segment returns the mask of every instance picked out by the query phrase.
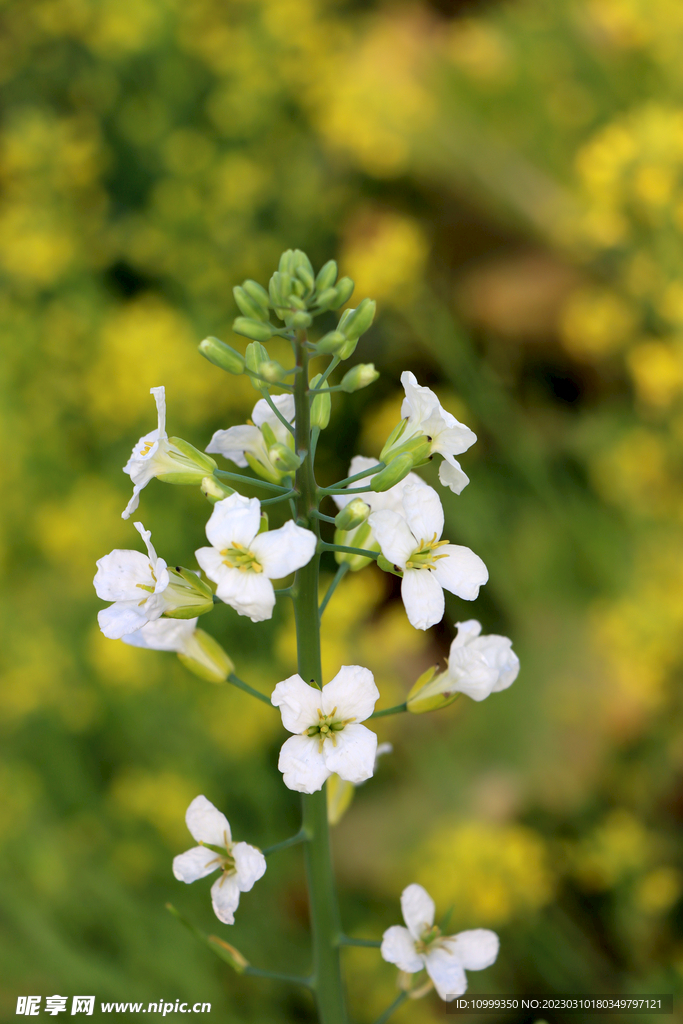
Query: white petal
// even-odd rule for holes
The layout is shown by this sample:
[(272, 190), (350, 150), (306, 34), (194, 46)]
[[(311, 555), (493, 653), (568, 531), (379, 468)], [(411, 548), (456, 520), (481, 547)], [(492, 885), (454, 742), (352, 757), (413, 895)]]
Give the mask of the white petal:
[(434, 922), (435, 908), (434, 902), (427, 892), (421, 885), (414, 883), (404, 889), (401, 896), (401, 906), (404, 919), (410, 933), (415, 940), (419, 940), (425, 931), (431, 928)]
[(469, 483), (469, 477), (465, 474), (460, 465), (451, 455), (446, 455), (439, 468), (439, 479), (442, 484), (447, 487), (454, 493), (459, 495)]
[(221, 430), (216, 431), (205, 451), (212, 454), (217, 453), (222, 455), (240, 467), (247, 467), (248, 463), (243, 453), (249, 452), (257, 457), (267, 456), (264, 439), (258, 427), (252, 425), (244, 424)]
[(182, 652), (196, 629), (198, 618), (185, 620), (165, 618), (160, 618), (154, 621), (148, 622), (135, 632), (121, 637), (122, 641), (132, 646), (154, 650), (163, 651)]
[(432, 451), (440, 453), (454, 466), (458, 465), (452, 457), (453, 455), (464, 453), (476, 442), (477, 436), (470, 428), (460, 422), (450, 413), (439, 406), (439, 423), (433, 422), (435, 418), (432, 414), (431, 422), (425, 425), (425, 431), (433, 437)]
[(212, 514), (206, 525), (206, 534), (209, 541), (217, 550), (222, 550), (236, 543), (249, 547), (260, 526), (260, 501), (255, 498), (250, 499), (235, 493), (215, 504)]
[(331, 738), (326, 739), (323, 746), (323, 755), (326, 767), (330, 773), (336, 773), (344, 780), (357, 785), (373, 776), (377, 741), (376, 734), (362, 725), (351, 723), (335, 734), (336, 746)]
[(499, 679), (499, 674), (497, 669), (488, 664), (484, 656), (471, 645), (453, 648), (449, 657), (448, 675), (454, 684), (453, 689), (466, 694), (476, 701), (480, 701), (489, 696), (494, 689)]
[(457, 957), (450, 952), (446, 945), (432, 948), (425, 956), (425, 965), (428, 973), (434, 983), (438, 996), (445, 1001), (451, 1001), (458, 996), (463, 994), (467, 988), (467, 980), (464, 969)]
[(447, 545), (438, 550), (438, 554), (447, 556), (436, 561), (434, 572), (441, 586), (452, 593), (465, 600), (476, 600), (480, 587), (488, 581), (488, 571), (482, 559), (467, 547), (456, 545)]
[(429, 628), (443, 618), (445, 604), (442, 587), (439, 582), (434, 571), (429, 569), (410, 569), (405, 571), (401, 588), (401, 594), (409, 621), (415, 628), (424, 630)]
[(153, 568), (157, 564), (158, 557), (154, 548), (151, 542), (151, 531), (145, 529), (144, 525), (140, 522), (135, 522), (133, 525), (139, 533), (143, 540), (147, 549), (150, 562)]
[(252, 570), (241, 571), (226, 566), (217, 583), (217, 596), (241, 615), (247, 616), (254, 622), (264, 621), (271, 618), (276, 599), (271, 581), (264, 573), (256, 573)]
[(317, 539), (314, 533), (295, 524), (292, 520), (288, 520), (284, 526), (276, 530), (264, 532), (255, 537), (251, 543), (250, 548), (263, 568), (265, 575), (271, 579), (281, 579), (305, 565), (311, 560), (316, 549)]
[[(377, 464), (379, 460), (360, 456), (354, 456), (349, 466), (347, 476), (351, 477)], [(370, 504), (370, 497), (375, 492), (369, 492), (358, 494), (340, 494), (332, 496), (333, 500), (339, 509), (343, 508), (352, 500), (356, 497), (358, 497)], [(362, 486), (363, 481), (357, 481), (356, 483), (348, 486), (355, 487)]]
[(220, 865), (219, 858), (215, 852), (203, 846), (197, 846), (173, 858), (173, 873), (176, 878), (186, 883), (191, 883), (215, 871)]
[(226, 847), (231, 841), (230, 825), (225, 817), (205, 796), (201, 795), (193, 800), (187, 810), (185, 818), (187, 826), (194, 839), (199, 842), (210, 843), (216, 846)]
[(471, 646), (483, 656), (488, 664), (498, 672), (498, 678), (493, 688), (493, 692), (499, 692), (509, 687), (516, 680), (520, 666), (518, 656), (511, 650), (512, 642), (509, 638), (494, 634), (490, 634), (476, 639)]
[(373, 512), (387, 509), (396, 512), (400, 515), (404, 515), (403, 496), (406, 488), (412, 486), (421, 490), (433, 490), (415, 473), (411, 472), (401, 481), (384, 492), (370, 492), (367, 501)]
[(204, 571), (208, 578), (217, 583), (222, 579), (226, 571), (236, 571), (225, 564), (223, 557), (218, 549), (213, 547), (204, 547), (195, 551), (195, 557), (199, 565)]
[(93, 581), (97, 595), (100, 599), (108, 601), (139, 601), (148, 597), (148, 592), (140, 588), (138, 584), (154, 587), (155, 583), (150, 567), (149, 558), (139, 551), (124, 549), (115, 549), (97, 561), (97, 572)]
[(402, 405), (401, 412), (402, 417), (410, 417), (411, 424), (421, 428), (422, 422), (428, 419), (435, 409), (441, 408), (437, 397), (431, 389), (418, 385), (415, 375), (409, 371), (402, 373), (400, 379), (405, 391), (405, 398)]
[(146, 610), (147, 602), (145, 601), (141, 606), (139, 602), (117, 602), (98, 612), (98, 623), (103, 634), (110, 639), (121, 639), (125, 636), (134, 633), (148, 622), (150, 618), (161, 616), (161, 609), (152, 615)]
[(237, 880), (240, 891), (245, 892), (250, 891), (256, 881), (262, 877), (266, 870), (266, 860), (261, 850), (243, 841), (232, 845), (231, 854), (235, 861)]
[(309, 794), (320, 790), (331, 773), (326, 766), (323, 756), (318, 750), (318, 738), (298, 735), (289, 738), (283, 745), (280, 752), (278, 767), (283, 774), (283, 780), (289, 789)]
[(424, 960), (415, 952), (415, 943), (407, 928), (397, 925), (391, 927), (384, 932), (380, 952), (382, 957), (388, 962), (396, 965), (400, 970), (410, 973), (414, 973), (424, 968)]
[[(252, 421), (259, 428), (266, 422), (276, 433), (278, 428), (286, 430), (265, 399), (260, 399), (255, 405), (252, 412)], [(293, 423), (295, 416), (295, 403), (293, 394), (285, 394), (272, 397), (274, 405), (288, 422)]]
[(456, 647), (460, 647), (469, 643), (473, 639), (480, 635), (482, 628), (481, 623), (476, 620), (472, 619), (461, 622), (456, 622), (457, 633), (451, 645), (451, 651)]
[(444, 524), (444, 513), (440, 499), (436, 491), (428, 485), (417, 487), (412, 484), (404, 488), (403, 495), (403, 505), (407, 522), (413, 535), (418, 541), (423, 539), (431, 540), (436, 536), (437, 541), (442, 535)]
[(149, 480), (147, 480), (141, 484), (135, 484), (133, 494), (129, 502), (120, 516), (124, 519), (128, 519), (137, 509), (139, 505), (139, 496), (141, 491)]
[(236, 874), (228, 875), (224, 873), (214, 883), (211, 888), (212, 906), (217, 917), (223, 924), (234, 924), (234, 913), (239, 903), (240, 891)]
[(418, 543), (411, 532), (405, 519), (396, 512), (389, 510), (384, 510), (370, 514), (368, 519), (374, 535), (382, 550), (383, 556), (393, 564), (403, 568), (410, 555), (418, 547)]
[(322, 690), (322, 709), (324, 714), (329, 715), (336, 706), (338, 719), (353, 719), (357, 722), (362, 722), (370, 716), (380, 695), (372, 673), (369, 669), (354, 665), (355, 666), (342, 666), (337, 674)]
[(492, 965), (496, 960), (499, 950), (500, 942), (496, 933), (486, 929), (474, 929), (459, 933), (446, 939), (448, 947), (454, 954), (466, 970), (482, 970)]
[(318, 723), (319, 719), (318, 710), (323, 708), (322, 692), (317, 688), (306, 683), (299, 675), (295, 674), (276, 685), (271, 696), (272, 705), (280, 708), (283, 726), (289, 731), (296, 734), (301, 734), (310, 726)]
[(157, 408), (158, 422), (158, 430), (159, 438), (167, 438), (165, 424), (166, 416), (165, 386), (158, 386), (150, 389), (150, 393), (154, 396)]

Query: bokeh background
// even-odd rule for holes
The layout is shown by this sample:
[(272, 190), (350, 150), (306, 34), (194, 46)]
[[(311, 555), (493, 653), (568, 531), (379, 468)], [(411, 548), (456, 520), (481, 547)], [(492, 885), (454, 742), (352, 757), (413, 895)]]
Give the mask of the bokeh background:
[[(407, 4), (270, 0), (6, 0), (0, 6), (0, 70), (5, 100), (0, 136), (0, 316), (3, 338), (2, 556), (4, 561), (0, 780), (2, 1013), (13, 1020), (17, 994), (92, 993), (105, 1000), (210, 1000), (214, 1019), (238, 1023), (313, 1021), (308, 997), (278, 984), (237, 977), (163, 910), (170, 899), (197, 925), (232, 942), (257, 966), (307, 969), (307, 913), (300, 850), (279, 853), (228, 929), (212, 918), (206, 882), (185, 888), (171, 876), (171, 858), (190, 844), (182, 816), (200, 791), (225, 810), (238, 837), (266, 846), (297, 830), (299, 806), (276, 772), (280, 718), (238, 691), (196, 680), (175, 659), (104, 640), (97, 628), (93, 562), (113, 547), (138, 546), (137, 533), (119, 517), (131, 490), (121, 469), (135, 440), (156, 424), (149, 386), (166, 384), (170, 430), (203, 448), (214, 429), (243, 421), (257, 396), (247, 381), (222, 374), (195, 353), (207, 333), (234, 343), (232, 286), (248, 276), (265, 281), (285, 247), (303, 247), (317, 266), (332, 256), (379, 305), (379, 318), (356, 352), (383, 372), (373, 389), (340, 400), (319, 450), (324, 483), (345, 474), (349, 453), (377, 454), (400, 409), (399, 373), (410, 366), (480, 438), (462, 461), (473, 482), (459, 498), (448, 495), (446, 536), (477, 550), (492, 578), (474, 606), (451, 599), (443, 625), (426, 635), (409, 628), (392, 578), (372, 568), (347, 579), (324, 616), (327, 678), (344, 662), (367, 664), (376, 673), (385, 706), (400, 701), (421, 670), (446, 653), (455, 621), (473, 616), (513, 639), (524, 669), (512, 689), (477, 705), (464, 697), (444, 713), (379, 721), (378, 732), (395, 747), (334, 832), (346, 929), (373, 937), (398, 919), (398, 894), (412, 880), (426, 884), (454, 927), (497, 928), (503, 945), (496, 967), (470, 979), (473, 992), (679, 992), (683, 974), (682, 733), (683, 533), (683, 8), (677, 0), (419, 0)], [(259, 627), (221, 607), (201, 623), (231, 651), (240, 675), (265, 689), (291, 672), (295, 653), (287, 605)], [(141, 516), (167, 560), (191, 566), (210, 510), (198, 491), (152, 482), (142, 497)], [(395, 996), (395, 971), (370, 949), (345, 951), (353, 1020), (369, 1024)], [(398, 1010), (396, 1024), (444, 1022), (445, 1007), (433, 995)]]

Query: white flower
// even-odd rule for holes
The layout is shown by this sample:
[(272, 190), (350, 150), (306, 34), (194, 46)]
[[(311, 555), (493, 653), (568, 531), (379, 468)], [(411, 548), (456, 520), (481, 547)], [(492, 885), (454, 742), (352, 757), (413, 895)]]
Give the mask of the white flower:
[(382, 458), (390, 451), (397, 448), (401, 449), (407, 442), (422, 435), (429, 440), (429, 454), (440, 453), (444, 459), (439, 470), (439, 480), (458, 495), (470, 481), (453, 456), (466, 452), (477, 439), (472, 430), (460, 422), (450, 413), (443, 409), (437, 397), (431, 389), (418, 385), (415, 375), (407, 370), (400, 377), (405, 390), (405, 397), (401, 410), (404, 426), (382, 452)]
[(115, 602), (98, 613), (98, 620), (101, 630), (108, 638), (119, 639), (138, 630), (147, 623), (157, 619), (169, 608), (174, 607), (174, 600), (169, 601), (166, 593), (170, 583), (170, 577), (166, 562), (157, 556), (151, 541), (151, 532), (144, 529), (143, 523), (135, 522), (135, 527), (141, 535), (147, 547), (148, 556), (138, 551), (116, 549), (97, 561), (97, 571), (93, 582), (99, 599)]
[(276, 596), (270, 579), (280, 579), (308, 563), (314, 554), (317, 540), (312, 532), (300, 527), (290, 520), (280, 529), (259, 533), (261, 521), (260, 502), (255, 498), (249, 499), (235, 492), (227, 498), (217, 502), (206, 526), (206, 534), (212, 546), (196, 550), (197, 561), (208, 577), (216, 583), (218, 597), (242, 615), (248, 616), (255, 622), (271, 618)]
[(183, 652), (190, 644), (198, 622), (198, 618), (188, 619), (180, 619), (164, 618), (148, 622), (135, 632), (121, 637), (122, 641), (130, 645), (150, 650), (176, 652)]
[(122, 641), (132, 646), (151, 650), (175, 652), (184, 666), (201, 678), (214, 682), (223, 682), (234, 669), (234, 664), (218, 642), (203, 630), (196, 628), (198, 618), (185, 620), (163, 618), (149, 622), (133, 633), (122, 637)]
[(451, 684), (449, 689), (462, 692), (479, 702), (491, 694), (508, 688), (517, 678), (520, 666), (518, 657), (512, 650), (512, 642), (509, 638), (494, 634), (480, 636), (482, 626), (476, 619), (456, 623), (458, 632), (450, 647), (447, 675)]
[[(284, 474), (272, 459), (270, 450), (275, 443), (283, 444), (293, 450), (293, 436), (276, 415), (265, 399), (260, 399), (252, 410), (252, 423), (235, 426), (215, 432), (205, 452), (220, 454), (242, 468), (249, 466), (262, 476), (274, 482), (280, 482)], [(283, 394), (272, 398), (278, 410), (289, 423), (294, 424), (295, 411), (294, 398), (292, 394)]]
[(149, 389), (157, 404), (158, 423), (157, 428), (145, 435), (137, 442), (123, 471), (129, 475), (134, 485), (133, 495), (122, 515), (125, 520), (138, 508), (140, 491), (155, 477), (159, 477), (171, 483), (200, 483), (205, 476), (212, 475), (216, 466), (215, 462), (186, 442), (178, 438), (169, 439), (165, 428), (166, 410), (164, 386)]
[(377, 743), (376, 735), (360, 723), (371, 715), (379, 695), (372, 673), (368, 669), (357, 666), (343, 666), (333, 680), (320, 690), (307, 684), (299, 675), (294, 675), (276, 685), (271, 698), (273, 705), (280, 708), (284, 727), (295, 735), (289, 738), (281, 749), (278, 766), (289, 789), (309, 794), (320, 790), (329, 776), (334, 772), (342, 779), (357, 785), (373, 775)]
[(411, 884), (402, 892), (401, 905), (406, 927), (392, 926), (384, 932), (381, 950), (382, 958), (411, 974), (426, 968), (440, 998), (449, 1002), (467, 990), (466, 970), (481, 970), (495, 963), (499, 948), (499, 937), (491, 930), (477, 929), (462, 932), (452, 936), (442, 936), (438, 927), (434, 926), (435, 905), (426, 890), (418, 884)]
[(244, 842), (232, 843), (229, 822), (205, 796), (201, 795), (193, 800), (186, 813), (186, 822), (190, 832), (199, 845), (174, 858), (173, 871), (175, 878), (190, 884), (220, 868), (222, 874), (211, 887), (212, 905), (217, 917), (225, 924), (233, 924), (235, 911), (239, 903), (240, 893), (250, 891), (256, 881), (262, 877), (266, 869), (266, 860), (259, 849)]
[(440, 540), (444, 524), (444, 513), (437, 493), (424, 482), (420, 488), (412, 484), (404, 488), (402, 497), (403, 515), (389, 509), (372, 513), (368, 520), (385, 558), (403, 572), (402, 595), (409, 621), (415, 628), (426, 629), (440, 621), (443, 616), (445, 605), (443, 593), (444, 588), (465, 600), (475, 600), (481, 587), (488, 579), (488, 572), (482, 560), (471, 549)]

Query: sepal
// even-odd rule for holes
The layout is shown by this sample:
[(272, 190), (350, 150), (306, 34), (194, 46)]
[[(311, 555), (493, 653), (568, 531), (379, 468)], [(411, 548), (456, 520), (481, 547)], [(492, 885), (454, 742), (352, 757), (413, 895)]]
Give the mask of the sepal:
[(216, 462), (209, 456), (201, 452), (188, 442), (178, 437), (172, 437), (165, 440), (164, 445), (160, 444), (160, 453), (157, 460), (161, 471), (156, 473), (157, 478), (163, 482), (180, 485), (187, 484), (200, 484), (203, 478), (208, 475), (212, 475), (217, 466)]
[(166, 605), (164, 613), (167, 617), (177, 619), (191, 619), (213, 610), (214, 605), (213, 592), (197, 573), (179, 566), (174, 569), (168, 567), (169, 583), (164, 593), (166, 598)]
[[(315, 395), (311, 404), (310, 417), (310, 421), (311, 427), (317, 427), (321, 429), (325, 429), (329, 423), (331, 412), (331, 397), (329, 393)], [(316, 389), (322, 378), (322, 374), (317, 374), (311, 380), (309, 386), (312, 389)]]
[(347, 372), (342, 379), (340, 383), (341, 389), (347, 393), (351, 393), (364, 388), (375, 382), (379, 378), (380, 374), (375, 368), (374, 364), (358, 364)]
[(215, 504), (216, 502), (228, 497), (236, 491), (227, 485), (218, 480), (215, 476), (205, 476), (201, 482), (201, 491), (210, 503)]
[(270, 340), (273, 334), (273, 327), (263, 321), (242, 316), (235, 319), (232, 328), (234, 332), (258, 342), (264, 342)]
[(354, 529), (366, 521), (371, 510), (369, 505), (360, 497), (356, 497), (340, 510), (335, 518), (335, 524), (337, 529), (347, 531)]
[(184, 666), (195, 675), (210, 682), (223, 683), (234, 670), (234, 664), (222, 647), (215, 639), (203, 630), (197, 628), (182, 652), (178, 652), (177, 656)]
[(380, 492), (385, 491), (394, 486), (406, 477), (413, 468), (414, 464), (413, 457), (408, 453), (402, 453), (393, 458), (389, 464), (382, 470), (371, 478), (370, 483), (370, 488), (376, 492)]
[(441, 709), (451, 704), (460, 696), (460, 692), (454, 689), (455, 681), (445, 672), (439, 673), (439, 665), (429, 667), (427, 671), (420, 676), (409, 692), (407, 699), (407, 710), (415, 715)]

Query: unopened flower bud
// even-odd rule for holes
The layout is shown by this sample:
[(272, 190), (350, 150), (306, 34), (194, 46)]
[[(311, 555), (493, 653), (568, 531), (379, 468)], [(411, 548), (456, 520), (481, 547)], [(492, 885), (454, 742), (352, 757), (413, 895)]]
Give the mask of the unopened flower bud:
[[(310, 417), (311, 426), (325, 429), (329, 423), (331, 412), (331, 397), (329, 393), (316, 394), (311, 404)], [(316, 389), (322, 378), (322, 374), (317, 374), (311, 380), (309, 386), (312, 389)]]
[(298, 311), (292, 315), (287, 324), (298, 330), (304, 330), (309, 327), (312, 322), (312, 318), (310, 314), (305, 311)]
[(263, 377), (271, 384), (276, 384), (283, 380), (286, 371), (279, 362), (272, 360), (267, 360), (261, 363), (259, 373)]
[(335, 309), (345, 304), (351, 296), (355, 287), (353, 280), (347, 276), (340, 279), (335, 288), (335, 300), (330, 308)]
[(235, 349), (214, 337), (210, 336), (204, 339), (198, 346), (199, 350), (203, 356), (215, 365), (233, 374), (238, 375), (244, 372), (245, 361), (243, 356)]
[(369, 505), (360, 497), (356, 497), (351, 501), (339, 512), (335, 518), (335, 524), (337, 529), (346, 531), (354, 529), (366, 521), (371, 510)]
[[(379, 546), (374, 539), (370, 525), (367, 520), (354, 530), (348, 531), (336, 529), (334, 536), (334, 543), (343, 546), (355, 547), (371, 551), (379, 551)], [(338, 564), (348, 564), (351, 571), (356, 572), (362, 569), (373, 561), (371, 557), (345, 552), (335, 551), (335, 559)]]
[(412, 469), (414, 464), (412, 456), (406, 452), (397, 456), (382, 470), (371, 478), (370, 483), (371, 489), (376, 492), (381, 492), (387, 490), (405, 478)]
[(355, 795), (356, 786), (350, 782), (342, 779), (334, 772), (327, 780), (327, 818), (330, 826), (337, 825), (348, 809)]
[(291, 249), (287, 249), (281, 254), (278, 267), (278, 272), (293, 276), (295, 272), (295, 251)]
[(237, 317), (233, 323), (232, 329), (236, 333), (259, 342), (263, 342), (267, 341), (272, 337), (273, 331), (272, 326), (260, 320), (243, 317)]
[(185, 667), (199, 677), (214, 683), (223, 683), (234, 669), (234, 664), (222, 647), (216, 640), (202, 629), (196, 629), (191, 637), (184, 645), (183, 651), (179, 651), (177, 655)]
[(223, 483), (214, 476), (205, 476), (201, 482), (201, 490), (205, 497), (213, 504), (235, 493), (234, 489)]
[(316, 303), (319, 309), (325, 309), (336, 308), (337, 294), (335, 287), (329, 287), (325, 289), (319, 290), (316, 296)]
[(179, 619), (193, 619), (212, 610), (214, 606), (212, 589), (201, 579), (197, 572), (179, 566), (174, 569), (168, 566), (169, 584), (164, 593), (166, 598), (165, 617)]
[(201, 484), (202, 479), (208, 475), (212, 475), (217, 466), (213, 459), (184, 440), (177, 437), (172, 437), (167, 439), (163, 454), (159, 456), (157, 463), (160, 470), (154, 474), (161, 481), (173, 484)]
[(330, 260), (323, 265), (315, 280), (315, 284), (316, 290), (319, 295), (328, 289), (333, 290), (337, 278), (338, 270), (337, 264), (335, 260)]
[(378, 379), (380, 375), (373, 363), (369, 364), (358, 364), (347, 372), (342, 379), (339, 386), (347, 393), (351, 393), (366, 387)]
[(357, 339), (368, 330), (372, 323), (376, 312), (376, 302), (365, 297), (356, 309), (346, 312), (340, 321), (339, 328), (346, 336), (349, 340), (353, 339)]
[(271, 462), (278, 471), (286, 475), (289, 475), (297, 470), (301, 464), (301, 459), (288, 445), (278, 442), (268, 449), (268, 455)]
[(313, 291), (315, 286), (315, 281), (312, 269), (302, 264), (296, 268), (296, 276), (301, 283), (305, 286), (305, 293), (310, 295)]
[[(266, 375), (261, 371), (265, 365), (272, 362), (266, 349), (259, 341), (254, 341), (247, 346), (245, 353), (246, 370), (264, 377)], [(251, 382), (253, 387), (257, 390), (261, 390), (261, 383), (256, 379), (252, 378)]]
[(316, 346), (316, 352), (320, 354), (338, 354), (346, 344), (347, 340), (346, 336), (339, 331), (331, 331), (320, 339)]
[(206, 941), (213, 947), (220, 957), (232, 967), (237, 973), (242, 974), (249, 965), (249, 962), (235, 947), (216, 936), (210, 934)]
[(247, 278), (243, 283), (242, 288), (251, 298), (255, 302), (265, 310), (269, 309), (270, 301), (269, 295), (265, 288), (257, 282)]
[(450, 677), (447, 672), (438, 673), (440, 668), (436, 665), (431, 667), (420, 676), (408, 694), (407, 703), (408, 711), (414, 714), (420, 714), (439, 709), (451, 705), (460, 694), (456, 687), (456, 680)]
[(233, 293), (237, 306), (245, 317), (254, 319), (260, 321), (268, 321), (268, 310), (250, 296), (243, 287), (235, 286), (233, 289)]
[(286, 306), (292, 289), (291, 275), (277, 271), (272, 276), (269, 283), (269, 295), (273, 306), (277, 308)]

